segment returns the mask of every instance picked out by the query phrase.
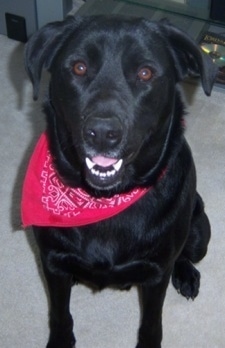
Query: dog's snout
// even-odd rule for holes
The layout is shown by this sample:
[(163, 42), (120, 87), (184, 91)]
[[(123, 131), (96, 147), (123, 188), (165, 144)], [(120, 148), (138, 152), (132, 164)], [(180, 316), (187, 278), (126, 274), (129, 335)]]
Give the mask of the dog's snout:
[(94, 117), (88, 119), (85, 124), (83, 130), (84, 139), (88, 145), (94, 146), (97, 150), (102, 151), (106, 151), (115, 147), (122, 141), (123, 129), (122, 125), (120, 121), (117, 117), (102, 118), (98, 117)]

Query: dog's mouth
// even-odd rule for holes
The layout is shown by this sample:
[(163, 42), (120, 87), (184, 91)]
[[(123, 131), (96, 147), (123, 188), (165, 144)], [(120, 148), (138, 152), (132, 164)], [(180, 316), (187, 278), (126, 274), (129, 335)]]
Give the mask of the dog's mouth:
[(102, 189), (110, 188), (116, 184), (118, 180), (121, 175), (123, 168), (123, 159), (112, 158), (99, 155), (91, 158), (86, 157), (85, 161), (86, 165), (86, 178), (89, 184), (95, 188)]

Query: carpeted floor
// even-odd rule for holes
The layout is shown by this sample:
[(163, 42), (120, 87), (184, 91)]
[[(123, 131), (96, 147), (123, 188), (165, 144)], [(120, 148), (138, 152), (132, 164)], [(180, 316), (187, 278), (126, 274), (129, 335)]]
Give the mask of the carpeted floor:
[[(10, 40), (4, 36), (0, 36), (0, 79), (1, 83), (0, 104), (0, 165), (1, 181), (0, 192), (1, 202), (0, 215), (1, 219), (0, 232), (0, 346), (4, 348), (20, 347), (25, 348), (44, 348), (48, 337), (48, 307), (45, 289), (41, 277), (39, 263), (31, 232), (22, 230), (20, 223), (19, 206), (22, 180), (30, 152), (39, 134), (44, 128), (44, 118), (41, 112), (41, 101), (33, 103), (31, 85), (26, 77), (23, 66), (23, 44)], [(194, 302), (184, 300), (170, 285), (165, 303), (163, 319), (164, 325), (164, 338), (162, 348), (225, 348), (225, 261), (225, 243), (224, 238), (225, 210), (225, 95), (218, 90), (214, 90), (211, 98), (206, 97), (198, 86), (185, 84), (184, 93), (188, 103), (190, 114), (187, 118), (187, 137), (191, 145), (196, 163), (198, 175), (198, 189), (204, 198), (207, 212), (210, 218), (212, 227), (212, 237), (207, 257), (200, 263), (199, 268), (202, 274), (200, 294)], [(94, 293), (80, 285), (73, 288), (71, 307), (74, 319), (77, 342), (77, 348), (134, 348), (139, 320), (139, 308), (137, 292), (135, 288), (128, 292), (106, 290), (100, 293)], [(42, 83), (42, 95), (45, 89), (45, 77)]]

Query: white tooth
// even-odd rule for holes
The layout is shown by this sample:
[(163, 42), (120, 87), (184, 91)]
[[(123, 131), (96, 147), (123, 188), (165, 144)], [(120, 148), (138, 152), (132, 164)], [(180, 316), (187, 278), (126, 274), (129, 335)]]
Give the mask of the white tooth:
[(114, 169), (118, 172), (120, 169), (122, 165), (123, 161), (121, 158), (118, 162), (113, 165)]
[(91, 169), (92, 174), (97, 175), (95, 176), (99, 176), (100, 173), (98, 173), (100, 172), (94, 169)]
[(106, 173), (100, 173), (100, 177), (106, 177)]
[(111, 176), (115, 175), (116, 171), (117, 170), (113, 170), (110, 172), (110, 176)]
[(94, 166), (96, 164), (94, 163), (93, 163), (87, 156), (85, 160), (86, 162), (87, 167), (91, 170)]

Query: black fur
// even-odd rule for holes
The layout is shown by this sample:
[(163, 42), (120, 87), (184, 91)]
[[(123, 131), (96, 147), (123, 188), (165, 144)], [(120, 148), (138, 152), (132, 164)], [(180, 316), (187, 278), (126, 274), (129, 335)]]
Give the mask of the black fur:
[[(199, 292), (200, 275), (193, 265), (205, 256), (210, 236), (210, 225), (204, 210), (202, 199), (196, 191), (195, 169), (190, 149), (183, 135), (183, 125), (184, 107), (177, 86), (187, 75), (199, 75), (206, 95), (210, 95), (216, 74), (216, 69), (209, 58), (201, 53), (197, 45), (185, 34), (166, 22), (153, 23), (143, 19), (96, 16), (80, 18), (68, 17), (65, 21), (49, 24), (36, 33), (29, 41), (26, 47), (26, 68), (34, 87), (34, 98), (37, 99), (42, 68), (46, 68), (51, 74), (49, 93), (44, 105), (51, 151), (55, 160), (55, 165), (63, 181), (73, 187), (80, 186), (92, 195), (109, 197), (116, 193), (127, 191), (135, 187), (153, 187), (144, 197), (129, 208), (115, 217), (84, 227), (64, 228), (32, 227), (39, 247), (50, 296), (50, 336), (47, 348), (70, 348), (74, 346), (73, 322), (69, 309), (71, 287), (74, 282), (82, 282), (101, 289), (110, 286), (128, 290), (133, 284), (139, 286), (143, 304), (143, 315), (136, 348), (160, 348), (162, 337), (161, 319), (163, 302), (171, 275), (175, 288), (187, 298), (195, 298)], [(93, 158), (99, 156), (123, 159), (123, 165), (117, 174), (109, 178), (100, 178), (90, 172), (85, 164), (85, 157)], [(83, 65), (77, 69), (88, 69), (81, 75), (74, 70), (78, 61)], [(100, 172), (106, 170), (99, 165)]]

